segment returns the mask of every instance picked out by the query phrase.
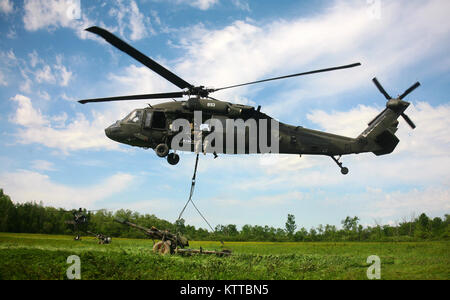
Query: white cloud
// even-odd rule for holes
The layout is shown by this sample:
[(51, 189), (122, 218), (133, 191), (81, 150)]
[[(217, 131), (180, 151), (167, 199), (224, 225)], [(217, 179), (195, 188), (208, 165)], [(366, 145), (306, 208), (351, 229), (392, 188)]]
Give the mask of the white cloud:
[(41, 0), (25, 0), (24, 5), (25, 14), (23, 18), (26, 30), (34, 31), (52, 26), (55, 27), (71, 27), (78, 21), (72, 17), (71, 9), (74, 1), (62, 0), (55, 0), (51, 1)]
[(5, 76), (0, 69), (0, 85), (6, 86), (8, 85), (8, 81), (7, 83)]
[(40, 91), (40, 89), (37, 93), (38, 96), (43, 99), (48, 101), (49, 99), (50, 101), (50, 95), (45, 91)]
[(121, 0), (117, 0), (115, 3), (116, 7), (110, 8), (109, 14), (117, 19), (118, 27), (119, 32), (120, 36), (125, 36), (125, 30), (127, 29), (131, 31), (129, 38), (134, 41), (139, 40), (148, 36), (147, 24), (149, 29), (153, 34), (153, 30), (149, 24), (148, 19), (141, 13), (138, 6), (134, 0), (126, 1), (127, 5)]
[(96, 39), (91, 35), (89, 35), (83, 30), (93, 25), (93, 22), (86, 16), (78, 5), (78, 1), (74, 0), (54, 0), (50, 1), (44, 0), (25, 0), (24, 5), (24, 9), (25, 13), (23, 19), (25, 29), (29, 31), (34, 31), (42, 29), (46, 29), (53, 30), (60, 27), (72, 28), (81, 39), (87, 39), (85, 38)]
[(201, 10), (207, 10), (209, 9), (219, 2), (219, 0), (176, 0), (178, 4), (179, 3), (184, 3)]
[[(424, 1), (383, 2), (382, 16), (380, 20), (367, 17), (367, 6), (365, 2), (355, 1), (350, 2), (338, 1), (332, 7), (312, 17), (273, 21), (262, 25), (250, 20), (241, 20), (219, 29), (210, 29), (201, 24), (182, 31), (178, 46), (187, 53), (180, 59), (176, 67), (176, 73), (195, 83), (218, 87), (320, 68), (341, 65), (360, 61), (364, 65), (358, 68), (290, 79), (273, 83), (287, 87), (271, 94), (271, 98), (280, 98), (284, 100), (264, 107), (264, 111), (274, 113), (278, 117), (283, 114), (288, 114), (301, 105), (301, 100), (329, 96), (367, 86), (374, 75), (380, 76), (383, 82), (394, 82), (411, 67), (425, 61), (430, 64), (428, 70), (442, 69), (442, 62), (449, 50), (450, 40), (450, 28), (445, 11), (450, 9), (450, 1)], [(232, 100), (235, 95), (251, 97), (260, 89), (270, 87), (271, 83), (222, 91), (214, 94), (216, 98)], [(417, 74), (424, 77), (428, 74)]]
[(35, 110), (32, 105), (30, 98), (19, 94), (14, 97), (10, 99), (17, 102), (18, 106), (13, 117), (12, 116), (11, 121), (22, 126), (27, 127), (37, 127), (44, 126), (48, 124), (48, 120), (43, 116), (40, 110)]
[(26, 144), (38, 143), (48, 147), (58, 149), (66, 153), (70, 151), (86, 149), (118, 149), (118, 144), (111, 141), (104, 135), (104, 129), (111, 123), (105, 115), (94, 111), (92, 113), (93, 121), (88, 121), (84, 115), (79, 113), (67, 123), (67, 114), (63, 113), (62, 115), (49, 117), (42, 114), (40, 110), (36, 110), (33, 106), (30, 98), (22, 95), (17, 95), (10, 99), (18, 103), (18, 107), (11, 119), (11, 121), (23, 127), (17, 131), (16, 136), (19, 143)]
[(144, 16), (139, 10), (139, 9), (135, 1), (131, 1), (130, 4), (131, 13), (130, 16), (130, 26), (131, 32), (130, 39), (133, 40), (139, 40), (147, 36), (147, 32), (145, 27)]
[(155, 32), (150, 23), (150, 18), (145, 16), (140, 10), (138, 4), (133, 0), (115, 0), (107, 4), (113, 7), (109, 10), (109, 14), (116, 19), (117, 25), (107, 26), (100, 21), (96, 22), (88, 18), (87, 14), (90, 10), (89, 8), (74, 6), (78, 2), (75, 0), (55, 0), (51, 1), (43, 0), (26, 0), (24, 5), (25, 13), (23, 20), (26, 30), (30, 31), (34, 31), (42, 29), (54, 30), (60, 27), (69, 28), (73, 29), (80, 39), (91, 39), (103, 42), (100, 38), (84, 30), (87, 28), (96, 25), (108, 28), (112, 31), (118, 31), (121, 37), (127, 36), (133, 41), (142, 39)]
[(10, 69), (17, 64), (17, 59), (13, 50), (10, 50), (6, 52), (0, 51), (0, 85), (6, 86), (9, 84), (8, 80), (8, 76), (5, 74), (9, 74), (11, 72)]
[(137, 66), (133, 64), (116, 73), (112, 74), (108, 74), (108, 79), (114, 83), (115, 89), (119, 90), (123, 93), (135, 94), (156, 92), (161, 92), (165, 90), (174, 90), (174, 86), (163, 78), (144, 66)]
[(0, 0), (0, 12), (2, 12), (6, 14), (8, 14), (12, 12), (14, 8), (13, 3), (9, 0)]
[(284, 193), (272, 195), (251, 197), (247, 199), (243, 200), (236, 200), (238, 199), (220, 197), (211, 199), (211, 201), (217, 203), (218, 205), (227, 207), (232, 206), (238, 206), (241, 208), (252, 208), (264, 206), (272, 206), (287, 205), (290, 203), (301, 201), (303, 197), (302, 193), (295, 191), (294, 192)]
[(34, 68), (36, 67), (38, 63), (43, 63), (42, 59), (39, 56), (36, 50), (32, 50), (34, 51), (28, 55), (30, 59), (30, 60), (29, 64)]
[[(34, 82), (39, 83), (56, 84), (62, 86), (67, 86), (73, 78), (73, 72), (69, 70), (63, 63), (63, 55), (56, 55), (54, 63), (48, 63), (40, 57), (36, 50), (34, 50), (28, 54), (28, 59), (17, 58), (13, 50), (5, 52), (0, 52), (0, 73), (5, 74), (11, 74), (10, 79), (14, 78), (15, 73), (21, 74), (22, 78), (19, 82), (20, 90), (26, 93), (31, 93), (31, 88), (33, 84), (33, 79), (34, 77)], [(4, 82), (0, 80), (0, 84), (8, 85), (8, 79), (5, 75)]]
[(250, 12), (251, 10), (249, 4), (244, 0), (232, 0), (233, 5), (234, 5), (238, 8), (242, 10)]
[(126, 189), (132, 183), (133, 175), (122, 173), (115, 174), (101, 182), (85, 187), (72, 187), (52, 181), (50, 177), (37, 172), (25, 170), (19, 170), (15, 172), (8, 172), (0, 173), (0, 181), (4, 187), (4, 191), (17, 203), (31, 202), (32, 201), (38, 202), (42, 201), (46, 206), (51, 206), (60, 207), (68, 209), (79, 207), (93, 208), (96, 203)]
[(307, 115), (308, 120), (319, 125), (323, 129), (328, 132), (351, 137), (355, 137), (361, 133), (367, 126), (367, 124), (383, 109), (362, 105), (359, 106), (348, 111), (333, 111), (329, 113), (322, 110), (315, 110), (308, 114)]
[(45, 65), (42, 69), (36, 71), (35, 76), (36, 81), (39, 83), (45, 82), (48, 83), (53, 83), (55, 82), (55, 78), (49, 65)]
[(31, 168), (36, 170), (43, 171), (54, 171), (56, 170), (53, 163), (43, 160), (35, 160), (31, 162)]
[(57, 84), (61, 86), (67, 86), (72, 78), (73, 73), (67, 70), (67, 67), (62, 64), (63, 59), (61, 55), (56, 55), (56, 63), (51, 66), (49, 64), (45, 64), (44, 60), (40, 58), (36, 51), (29, 54), (30, 59), (29, 63), (32, 68), (36, 68), (40, 64), (42, 67), (34, 71), (29, 70), (25, 67), (24, 72), (33, 73), (36, 81), (39, 83)]
[(14, 28), (10, 28), (6, 36), (7, 36), (7, 38), (11, 39), (15, 39), (17, 37), (17, 33), (15, 29)]
[(385, 193), (379, 192), (374, 194), (369, 193), (364, 196), (370, 198), (368, 202), (367, 209), (363, 215), (374, 218), (399, 218), (408, 214), (415, 213), (422, 213), (422, 212), (433, 215), (441, 215), (450, 211), (450, 190), (448, 186), (444, 187), (429, 187), (423, 190), (419, 189), (415, 189), (405, 192), (395, 191), (397, 192)]
[(69, 72), (66, 67), (62, 65), (59, 64), (54, 66), (55, 70), (59, 73), (60, 77), (59, 85), (62, 86), (67, 86), (71, 79), (73, 74), (70, 70)]

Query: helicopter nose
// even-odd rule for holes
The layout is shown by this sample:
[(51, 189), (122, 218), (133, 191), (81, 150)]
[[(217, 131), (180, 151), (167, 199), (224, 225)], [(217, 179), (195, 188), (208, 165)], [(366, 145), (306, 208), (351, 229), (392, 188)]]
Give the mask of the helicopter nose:
[(121, 131), (119, 122), (117, 120), (117, 122), (113, 124), (105, 129), (105, 135), (109, 138), (113, 140), (117, 140), (118, 134)]
[(109, 127), (105, 129), (105, 134), (107, 137), (111, 139), (111, 130)]

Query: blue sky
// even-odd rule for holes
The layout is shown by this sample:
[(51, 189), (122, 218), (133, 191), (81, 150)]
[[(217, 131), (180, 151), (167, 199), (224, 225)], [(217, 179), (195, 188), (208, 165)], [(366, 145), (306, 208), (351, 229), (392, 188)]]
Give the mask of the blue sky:
[[(391, 95), (399, 95), (417, 80), (423, 85), (406, 98), (412, 103), (407, 112), (418, 127), (412, 131), (402, 119), (397, 134), (401, 141), (392, 155), (377, 157), (371, 153), (344, 157), (343, 162), (351, 171), (344, 177), (328, 157), (292, 156), (221, 156), (215, 160), (208, 156), (201, 156), (194, 200), (213, 224), (256, 224), (283, 227), (288, 213), (295, 214), (298, 226), (310, 227), (328, 223), (338, 225), (348, 215), (358, 215), (365, 225), (400, 222), (422, 212), (441, 217), (450, 211), (449, 174), (450, 118), (449, 89), (450, 77), (450, 25), (446, 14), (450, 9), (449, 1), (343, 1), (147, 0), (81, 1), (80, 9), (71, 9), (78, 1), (64, 0), (0, 0), (0, 187), (17, 202), (41, 201), (46, 205), (69, 208), (110, 209), (127, 208), (174, 221), (187, 199), (195, 156), (190, 153), (182, 153), (180, 164), (171, 166), (152, 151), (114, 143), (104, 135), (104, 128), (134, 109), (146, 106), (145, 102), (78, 104), (76, 100), (85, 98), (170, 91), (179, 89), (84, 29), (95, 24), (108, 29), (193, 84), (217, 87), (315, 69), (361, 62), (362, 67), (217, 92), (214, 96), (223, 100), (256, 106), (283, 122), (354, 137), (364, 130), (367, 124), (385, 105), (384, 98), (370, 81), (375, 75)], [(185, 215), (186, 223), (207, 227), (190, 206)]]

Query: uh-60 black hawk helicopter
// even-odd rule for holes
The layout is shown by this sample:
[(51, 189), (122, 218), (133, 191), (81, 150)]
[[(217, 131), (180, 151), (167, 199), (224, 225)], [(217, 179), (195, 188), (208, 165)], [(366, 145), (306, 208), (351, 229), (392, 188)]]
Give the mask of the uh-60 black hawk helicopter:
[[(168, 162), (173, 165), (179, 163), (179, 157), (175, 152), (169, 153), (171, 149), (176, 151), (178, 146), (182, 145), (184, 141), (174, 146), (172, 140), (178, 134), (180, 130), (172, 130), (172, 123), (176, 120), (182, 118), (189, 121), (193, 135), (195, 130), (194, 117), (196, 111), (201, 111), (202, 120), (217, 119), (223, 121), (240, 119), (244, 121), (251, 119), (258, 121), (265, 120), (268, 127), (265, 132), (269, 133), (266, 139), (274, 139), (270, 134), (274, 123), (278, 129), (278, 140), (270, 140), (271, 144), (278, 143), (278, 153), (287, 154), (325, 155), (331, 157), (340, 168), (342, 174), (348, 174), (348, 169), (339, 161), (342, 155), (372, 152), (376, 155), (383, 155), (391, 153), (395, 148), (400, 140), (394, 135), (398, 128), (398, 119), (401, 115), (414, 130), (415, 125), (404, 112), (410, 104), (403, 100), (406, 96), (419, 86), (418, 81), (397, 98), (393, 98), (386, 92), (377, 79), (373, 78), (374, 83), (378, 89), (387, 99), (386, 108), (368, 123), (368, 127), (356, 138), (347, 137), (290, 125), (278, 122), (260, 111), (261, 107), (255, 108), (250, 106), (221, 101), (210, 96), (211, 93), (226, 89), (275, 80), (317, 73), (356, 67), (359, 63), (311, 71), (218, 88), (206, 88), (202, 86), (194, 86), (173, 73), (106, 30), (95, 26), (85, 30), (100, 36), (115, 47), (129, 55), (181, 89), (183, 90), (176, 92), (123, 96), (81, 100), (80, 103), (132, 100), (160, 99), (167, 98), (175, 101), (167, 102), (132, 111), (128, 116), (105, 129), (106, 135), (112, 140), (129, 145), (154, 149), (158, 156), (167, 158)], [(224, 153), (228, 154), (267, 153), (259, 145), (252, 152), (249, 148), (248, 127), (245, 131), (245, 151), (241, 152), (237, 151), (235, 143), (224, 143), (220, 149), (215, 148), (213, 154)], [(188, 100), (176, 101), (175, 98), (181, 98), (188, 95)], [(196, 152), (194, 145), (186, 150)], [(236, 133), (233, 126), (232, 131), (235, 139)], [(261, 124), (256, 131), (261, 132)], [(201, 151), (208, 152), (204, 147)], [(224, 136), (227, 130), (223, 130)]]

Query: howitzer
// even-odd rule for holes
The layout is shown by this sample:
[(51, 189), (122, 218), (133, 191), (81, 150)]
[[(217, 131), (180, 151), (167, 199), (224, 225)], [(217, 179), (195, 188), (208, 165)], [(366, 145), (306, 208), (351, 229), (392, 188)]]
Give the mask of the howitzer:
[(160, 240), (160, 242), (154, 244), (153, 250), (156, 252), (165, 253), (163, 254), (169, 253), (173, 253), (177, 247), (183, 248), (189, 246), (189, 243), (186, 237), (182, 236), (179, 234), (173, 234), (166, 230), (162, 231), (153, 226), (150, 229), (130, 222), (125, 220), (116, 218), (114, 221), (137, 229), (141, 231), (153, 240)]
[(98, 234), (94, 233), (90, 231), (86, 231), (87, 233), (92, 235), (96, 237), (98, 239), (98, 243), (101, 244), (110, 244), (112, 242), (112, 238), (104, 235), (100, 233)]
[(183, 249), (184, 247), (188, 247), (189, 243), (186, 237), (182, 236), (179, 234), (173, 234), (166, 230), (163, 231), (158, 229), (153, 226), (149, 229), (130, 222), (125, 220), (116, 218), (114, 221), (122, 224), (130, 226), (142, 231), (150, 238), (154, 240), (160, 240), (160, 242), (153, 244), (153, 251), (159, 253), (163, 254), (172, 253), (170, 254), (177, 253), (184, 255), (201, 254), (214, 254), (220, 256), (227, 256), (231, 254), (231, 250), (213, 251), (203, 250), (201, 247), (200, 250), (192, 249)]

